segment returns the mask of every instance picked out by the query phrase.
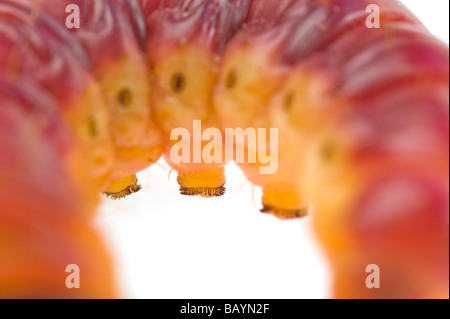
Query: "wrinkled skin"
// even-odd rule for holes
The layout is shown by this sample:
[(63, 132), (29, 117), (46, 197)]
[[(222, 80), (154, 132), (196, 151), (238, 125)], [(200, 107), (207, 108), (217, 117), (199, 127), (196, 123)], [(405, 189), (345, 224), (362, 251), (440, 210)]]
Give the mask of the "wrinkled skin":
[[(95, 230), (90, 225), (90, 214), (86, 214), (85, 199), (76, 189), (61, 160), (61, 154), (71, 147), (70, 135), (60, 119), (58, 110), (47, 95), (32, 85), (22, 82), (20, 86), (8, 84), (5, 80), (0, 78), (0, 168), (0, 224), (0, 298), (104, 298), (113, 296), (112, 275), (109, 257)], [(79, 289), (67, 289), (64, 283), (69, 274), (65, 273), (66, 266), (75, 263), (83, 270), (82, 284)], [(45, 115), (48, 121), (42, 121), (41, 115)], [(8, 88), (8, 92), (4, 93), (3, 88)]]
[[(224, 56), (214, 99), (214, 105), (224, 127), (277, 127), (279, 131), (279, 170), (273, 175), (262, 175), (257, 172), (262, 165), (239, 164), (251, 182), (263, 187), (263, 212), (268, 210), (280, 218), (290, 218), (304, 215), (304, 207), (311, 203), (315, 227), (329, 257), (335, 273), (335, 298), (369, 298), (448, 297), (448, 47), (435, 40), (417, 19), (395, 1), (379, 1), (383, 28), (370, 30), (365, 27), (367, 1), (330, 1), (326, 4), (315, 1), (282, 1), (273, 7), (254, 0), (246, 25), (229, 44)], [(380, 289), (369, 289), (365, 286), (366, 266), (373, 263), (380, 265), (383, 284)]]
[(137, 1), (109, 0), (100, 1), (86, 0), (79, 0), (75, 1), (67, 0), (59, 1), (19, 0), (27, 5), (53, 18), (64, 26), (67, 18), (66, 7), (71, 4), (76, 4), (80, 9), (80, 20), (84, 25), (78, 29), (70, 29), (87, 54), (94, 74), (102, 90), (109, 113), (109, 122), (115, 150), (115, 166), (110, 176), (110, 181), (120, 180), (145, 168), (159, 159), (162, 149), (159, 131), (156, 127), (150, 106), (151, 102), (151, 88), (149, 76), (149, 66), (144, 52), (145, 48), (145, 26), (142, 11)]
[(72, 137), (71, 151), (73, 156), (68, 156), (63, 159), (66, 165), (79, 189), (91, 197), (92, 204), (96, 204), (98, 196), (94, 195), (95, 191), (99, 191), (106, 185), (113, 166), (113, 152), (108, 124), (108, 113), (99, 87), (90, 73), (88, 60), (74, 38), (53, 21), (45, 17), (33, 18), (30, 10), (25, 7), (1, 1), (0, 6), (0, 70), (11, 83), (19, 83), (26, 81), (31, 81), (43, 89), (54, 98), (62, 118), (71, 131)]
[[(214, 1), (142, 1), (143, 7), (147, 16), (148, 38), (147, 50), (153, 69), (153, 100), (157, 121), (164, 134), (164, 158), (178, 174), (181, 193), (189, 195), (218, 196), (223, 194), (225, 181), (224, 170), (224, 162), (207, 164), (202, 159), (200, 163), (193, 163), (192, 154), (197, 147), (202, 150), (209, 141), (205, 141), (198, 146), (193, 139), (193, 120), (200, 120), (203, 128), (219, 127), (213, 108), (212, 96), (219, 66), (218, 61), (228, 42), (244, 21), (248, 7), (248, 1), (233, 2), (216, 0)], [(170, 156), (171, 147), (179, 141), (170, 139), (172, 130), (179, 127), (188, 129), (191, 138), (183, 141), (190, 150), (191, 156), (191, 163), (175, 163)]]

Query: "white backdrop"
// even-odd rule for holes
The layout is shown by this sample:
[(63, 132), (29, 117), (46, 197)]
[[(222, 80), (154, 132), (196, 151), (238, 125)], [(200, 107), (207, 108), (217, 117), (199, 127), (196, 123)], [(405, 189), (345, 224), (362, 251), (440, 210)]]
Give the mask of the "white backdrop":
[[(331, 279), (329, 268), (312, 231), (310, 218), (291, 221), (280, 221), (272, 217), (258, 212), (261, 190), (251, 185), (234, 164), (227, 166), (227, 191), (225, 197), (210, 199), (194, 198), (179, 195), (176, 174), (169, 175), (170, 168), (162, 161), (138, 175), (143, 188), (139, 193), (121, 201), (105, 200), (95, 223), (104, 236), (113, 257), (119, 288), (123, 297), (131, 298), (329, 298)], [(403, 0), (437, 36), (448, 43), (449, 33), (449, 0)]]

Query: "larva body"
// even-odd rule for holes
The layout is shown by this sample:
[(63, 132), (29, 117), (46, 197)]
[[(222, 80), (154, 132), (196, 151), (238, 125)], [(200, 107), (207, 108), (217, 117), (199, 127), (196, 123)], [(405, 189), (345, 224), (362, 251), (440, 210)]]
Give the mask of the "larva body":
[[(0, 175), (1, 201), (0, 216), (0, 298), (39, 298), (56, 297), (60, 298), (113, 297), (112, 272), (109, 257), (91, 224), (92, 207), (87, 207), (86, 202), (87, 197), (80, 195), (62, 160), (67, 149), (73, 148), (73, 138), (68, 126), (59, 115), (57, 103), (50, 97), (32, 84), (22, 81), (12, 84), (0, 79), (0, 164), (2, 168)], [(86, 271), (82, 290), (68, 290), (60, 276), (74, 260)]]
[(81, 191), (92, 197), (94, 191), (98, 191), (107, 184), (113, 166), (112, 145), (108, 125), (108, 112), (105, 106), (100, 87), (91, 73), (89, 60), (75, 38), (70, 35), (63, 27), (47, 17), (33, 17), (31, 9), (9, 2), (0, 2), (1, 9), (0, 17), (2, 25), (1, 38), (1, 59), (0, 63), (2, 78), (10, 82), (30, 81), (36, 84), (51, 95), (58, 107), (56, 111), (69, 128), (72, 136), (72, 145), (60, 155)]
[[(197, 162), (175, 163), (170, 155), (175, 142), (170, 134), (177, 127), (188, 129), (191, 154), (208, 146), (206, 142), (193, 140), (193, 121), (200, 120), (204, 127), (225, 128), (278, 129), (278, 169), (271, 174), (260, 174), (264, 163), (247, 139), (230, 146), (245, 149), (245, 156), (254, 155), (257, 163), (238, 163), (250, 181), (263, 188), (262, 211), (285, 219), (305, 216), (311, 206), (316, 230), (333, 267), (335, 278), (334, 296), (339, 298), (354, 297), (448, 297), (448, 278), (449, 152), (448, 47), (433, 38), (421, 23), (396, 0), (363, 1), (351, 0), (259, 0), (110, 0), (48, 1), (17, 0), (21, 5), (0, 1), (0, 82), (5, 89), (0, 90), (1, 131), (2, 167), (7, 169), (0, 177), (1, 186), (10, 184), (29, 193), (36, 187), (35, 201), (41, 204), (32, 209), (4, 195), (0, 209), (0, 229), (21, 229), (24, 217), (10, 215), (12, 209), (52, 227), (67, 226), (70, 230), (59, 233), (79, 249), (93, 240), (94, 245), (81, 257), (94, 275), (104, 267), (105, 273), (80, 290), (83, 296), (111, 296), (114, 292), (110, 283), (99, 290), (95, 286), (111, 280), (107, 256), (90, 254), (102, 248), (87, 224), (92, 201), (98, 191), (122, 194), (136, 187), (135, 173), (156, 161), (161, 154), (177, 173), (182, 194), (208, 197), (223, 195), (225, 159), (217, 163)], [(16, 232), (0, 238), (0, 256), (11, 256), (0, 270), (0, 295), (11, 296), (72, 296), (63, 288), (56, 288), (55, 278), (42, 270), (23, 276), (13, 266), (22, 270), (25, 257), (55, 266), (61, 266), (44, 254), (30, 255)], [(374, 262), (385, 271), (383, 286), (377, 290), (365, 287), (366, 266)], [(85, 26), (69, 31), (55, 24), (65, 24), (67, 4), (79, 5)], [(77, 127), (92, 122), (92, 108), (103, 114), (95, 126), (95, 134), (86, 140), (77, 134)], [(366, 7), (374, 2), (380, 7), (381, 28), (368, 28)], [(62, 73), (53, 74), (39, 67), (60, 58), (67, 79), (80, 79), (62, 83)], [(24, 157), (35, 149), (37, 145), (43, 150), (35, 162), (10, 162), (8, 156)], [(40, 187), (42, 179), (64, 184), (56, 195)], [(37, 50), (24, 45), (48, 32), (45, 39), (50, 45)], [(12, 54), (17, 47), (23, 55), (29, 54), (33, 62), (10, 63)], [(60, 249), (41, 240), (41, 233), (32, 233), (39, 247), (54, 253)], [(74, 158), (86, 165), (81, 178), (74, 172)], [(49, 118), (44, 124), (29, 116), (35, 110)], [(98, 96), (91, 106), (85, 103), (87, 91)], [(21, 34), (15, 20), (24, 22), (30, 32)], [(17, 148), (5, 138), (9, 131), (21, 147)], [(39, 92), (39, 98), (34, 102), (27, 97), (28, 91)], [(42, 282), (25, 285), (26, 279), (43, 277)], [(25, 183), (20, 172), (27, 172), (32, 178)], [(65, 209), (65, 215), (55, 217), (50, 213)], [(47, 210), (42, 203), (52, 202)], [(21, 85), (11, 73), (23, 80)], [(261, 143), (271, 144), (269, 137)], [(18, 35), (11, 40), (11, 31)]]
[(143, 15), (137, 2), (133, 1), (94, 1), (90, 0), (66, 1), (49, 1), (19, 0), (23, 3), (40, 13), (52, 18), (61, 25), (65, 26), (67, 18), (66, 8), (71, 5), (78, 6), (83, 27), (70, 29), (87, 54), (92, 67), (92, 71), (103, 93), (106, 106), (109, 112), (109, 123), (114, 151), (114, 168), (108, 178), (113, 184), (103, 190), (112, 195), (121, 191), (128, 186), (127, 180), (134, 180), (130, 176), (154, 163), (161, 155), (160, 136), (155, 124), (150, 106), (151, 90), (148, 61), (145, 56), (145, 32)]
[[(153, 85), (154, 89), (153, 104), (157, 120), (163, 132), (164, 158), (177, 172), (181, 192), (188, 195), (219, 196), (223, 194), (225, 181), (224, 162), (206, 164), (203, 159), (196, 161), (193, 154), (197, 148), (203, 150), (207, 142), (201, 143), (193, 139), (194, 134), (192, 122), (201, 119), (203, 127), (220, 127), (213, 106), (213, 94), (222, 54), (228, 42), (244, 23), (249, 3), (245, 1), (160, 1), (158, 5), (153, 1), (142, 1), (148, 29), (147, 37), (148, 41), (147, 49), (154, 73)], [(190, 139), (184, 139), (191, 151), (191, 163), (173, 163), (170, 152), (176, 141), (170, 139), (172, 130), (178, 127), (188, 128)]]

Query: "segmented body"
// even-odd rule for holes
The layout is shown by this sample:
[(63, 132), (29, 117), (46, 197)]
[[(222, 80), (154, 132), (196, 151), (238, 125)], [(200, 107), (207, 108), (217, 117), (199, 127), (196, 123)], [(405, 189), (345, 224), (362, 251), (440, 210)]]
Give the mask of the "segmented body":
[[(225, 161), (218, 163), (174, 163), (169, 153), (175, 142), (169, 138), (175, 127), (192, 128), (193, 120), (201, 120), (204, 127), (231, 128), (278, 128), (278, 170), (272, 174), (259, 174), (263, 163), (238, 163), (250, 181), (263, 188), (263, 211), (281, 218), (303, 217), (312, 203), (316, 230), (335, 272), (335, 297), (448, 297), (448, 171), (449, 155), (448, 47), (436, 40), (412, 14), (395, 0), (362, 1), (352, 0), (220, 0), (60, 1), (57, 6), (51, 1), (18, 0), (20, 5), (0, 1), (1, 131), (1, 156), (0, 186), (34, 194), (32, 207), (21, 202), (8, 191), (1, 194), (0, 223), (0, 295), (11, 296), (112, 296), (113, 290), (107, 257), (88, 224), (97, 191), (123, 195), (139, 189), (133, 174), (154, 162), (161, 154), (177, 172), (182, 194), (208, 197), (223, 195)], [(87, 284), (74, 295), (60, 287), (55, 276), (43, 270), (45, 265), (56, 268), (76, 257), (91, 273)], [(373, 263), (384, 269), (383, 288), (370, 290), (365, 285), (365, 266)], [(78, 30), (66, 30), (63, 25), (67, 16), (65, 9), (69, 3), (77, 3), (81, 9), (84, 25)], [(25, 236), (21, 229), (34, 226), (33, 222), (45, 224), (48, 229), (58, 229), (62, 240), (50, 241), (38, 229)], [(367, 28), (367, 7), (374, 2), (380, 7), (381, 28)], [(36, 271), (22, 274), (28, 260), (41, 264)], [(243, 147), (247, 155), (257, 152), (245, 140), (231, 147)], [(56, 193), (44, 189), (42, 182), (61, 184)], [(26, 157), (37, 149), (41, 150), (34, 161), (10, 161)], [(206, 148), (207, 140), (198, 144), (191, 138), (188, 149)], [(15, 52), (22, 54), (24, 60), (14, 63)], [(52, 259), (60, 250), (67, 250), (67, 255)], [(92, 240), (94, 248), (83, 252)], [(38, 96), (35, 100), (28, 98), (29, 92)], [(102, 92), (103, 100), (92, 98)]]

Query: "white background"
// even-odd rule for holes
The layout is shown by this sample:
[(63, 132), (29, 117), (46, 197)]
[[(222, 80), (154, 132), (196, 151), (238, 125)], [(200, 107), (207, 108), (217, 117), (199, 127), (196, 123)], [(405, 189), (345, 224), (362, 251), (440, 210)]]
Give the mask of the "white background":
[[(104, 200), (96, 224), (104, 236), (113, 257), (121, 297), (134, 298), (330, 298), (330, 270), (312, 231), (310, 218), (291, 221), (280, 221), (270, 216), (258, 213), (261, 190), (252, 186), (235, 165), (227, 166), (227, 191), (225, 197), (210, 199), (194, 198), (179, 195), (176, 174), (169, 175), (170, 168), (161, 161), (138, 176), (143, 188), (139, 193), (121, 201)], [(449, 36), (449, 2), (445, 0), (404, 0), (405, 4), (417, 14), (432, 32), (447, 43)]]

